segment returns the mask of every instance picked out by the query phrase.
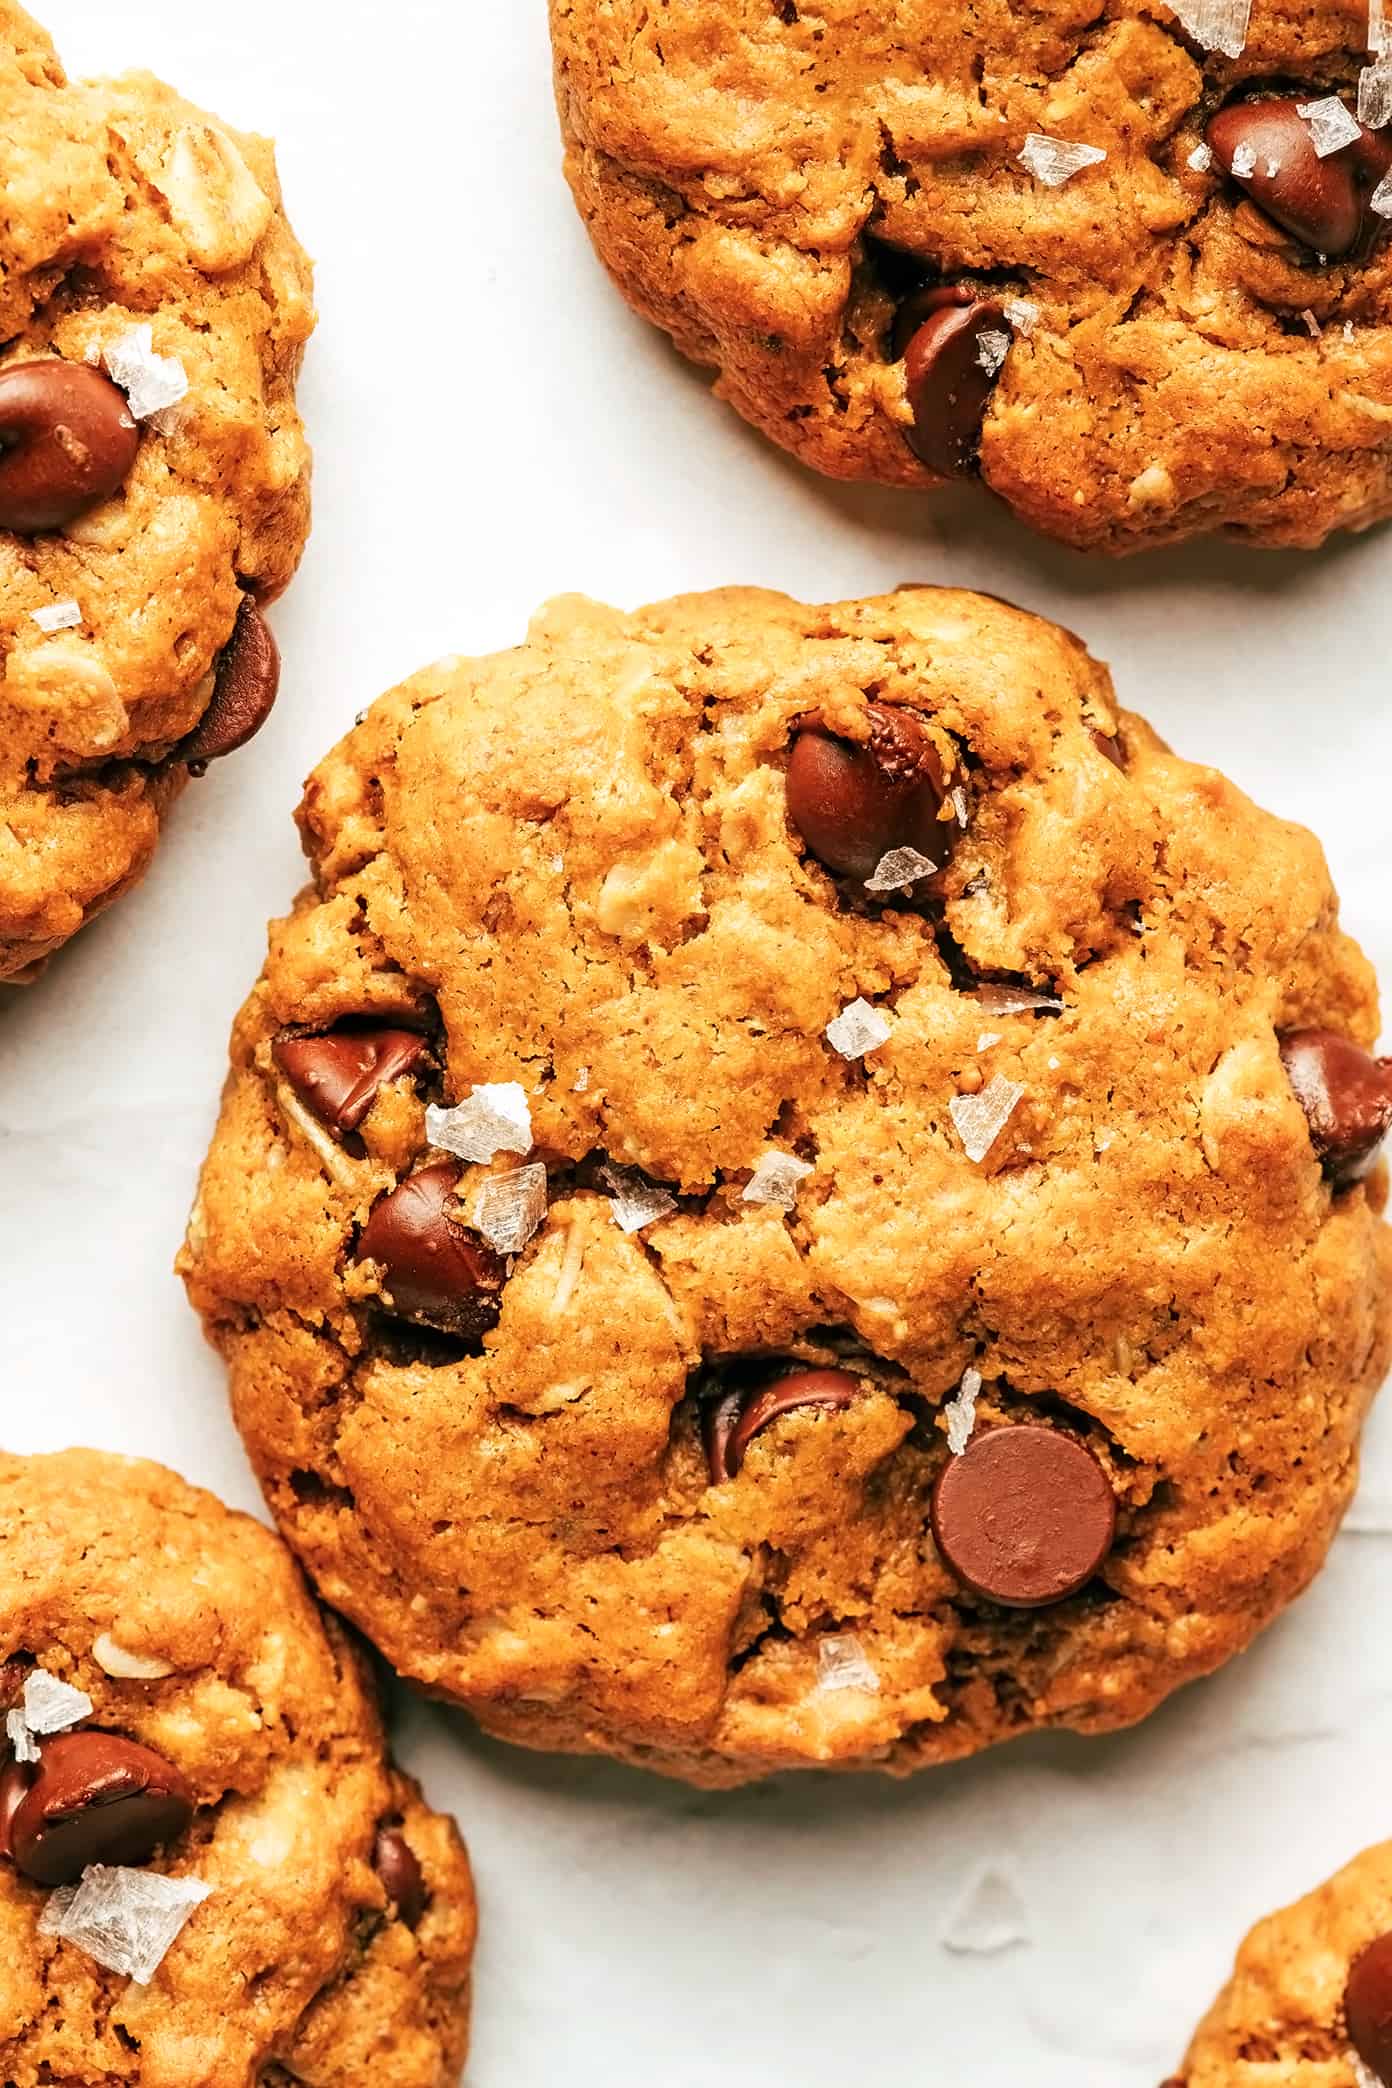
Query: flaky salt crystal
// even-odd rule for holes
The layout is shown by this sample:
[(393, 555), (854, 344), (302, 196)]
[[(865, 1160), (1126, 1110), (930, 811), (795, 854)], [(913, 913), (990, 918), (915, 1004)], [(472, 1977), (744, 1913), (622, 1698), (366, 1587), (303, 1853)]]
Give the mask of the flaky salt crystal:
[(948, 800), (952, 807), (958, 826), (965, 832), (969, 822), (969, 813), (966, 792), (961, 786), (956, 786), (950, 791)]
[(742, 1200), (757, 1204), (774, 1205), (789, 1213), (795, 1208), (800, 1182), (813, 1172), (812, 1165), (793, 1155), (774, 1150), (761, 1157), (742, 1193)]
[(892, 1032), (892, 1027), (885, 1015), (861, 997), (846, 1006), (826, 1027), (825, 1036), (838, 1053), (849, 1060), (862, 1058), (887, 1042)]
[(935, 872), (938, 866), (930, 859), (911, 847), (906, 846), (890, 850), (881, 857), (872, 876), (865, 881), (865, 889), (873, 894), (900, 890)]
[(61, 1888), (51, 1894), (38, 1924), (41, 1933), (73, 1944), (105, 1967), (142, 1985), (149, 1983), (195, 1908), (210, 1896), (211, 1888), (195, 1879), (173, 1878), (147, 1870), (96, 1865), (87, 1867), (78, 1886)]
[(1392, 218), (1392, 170), (1383, 179), (1370, 198), (1370, 207), (1376, 213), (1384, 217)]
[(1233, 58), (1240, 57), (1245, 47), (1250, 23), (1252, 0), (1170, 0), (1179, 23), (1202, 48)]
[(473, 1226), (500, 1255), (519, 1254), (544, 1222), (548, 1210), (547, 1170), (540, 1162), (488, 1178), (481, 1186), (474, 1205)]
[(868, 1660), (860, 1640), (852, 1634), (825, 1636), (818, 1642), (818, 1665), (817, 1692), (826, 1694), (855, 1690), (878, 1695), (881, 1685), (878, 1673)]
[(1032, 1012), (1062, 1013), (1064, 1003), (1060, 998), (1033, 990), (1008, 984), (988, 982), (978, 987), (974, 996), (979, 1006), (994, 1014), (1005, 1015)]
[(170, 432), (174, 422), (167, 417), (189, 391), (189, 380), (179, 360), (155, 354), (151, 324), (136, 326), (106, 348), (103, 359), (110, 378), (126, 393), (130, 412), (137, 421), (150, 420), (160, 432)]
[(80, 626), (84, 620), (80, 605), (70, 598), (30, 612), (30, 616), (42, 632), (48, 635)]
[(601, 1169), (601, 1179), (611, 1196), (611, 1215), (622, 1231), (632, 1236), (676, 1210), (676, 1199), (667, 1191), (651, 1181), (641, 1170), (611, 1166)]
[(574, 1082), (572, 1092), (579, 1094), (587, 1091), (590, 1080), (590, 1068), (586, 1066), (580, 1068)]
[(989, 376), (996, 376), (1004, 365), (1013, 344), (1013, 335), (1005, 330), (985, 329), (977, 336), (976, 359), (978, 366)]
[(1231, 168), (1233, 175), (1240, 179), (1246, 179), (1255, 174), (1257, 165), (1257, 156), (1255, 148), (1249, 144), (1242, 144), (1237, 147), (1232, 157)]
[(1338, 96), (1333, 95), (1298, 105), (1297, 112), (1307, 122), (1317, 155), (1322, 158), (1329, 157), (1360, 140), (1360, 125)]
[(1383, 2083), (1364, 2063), (1356, 2052), (1350, 2051), (1348, 2055), (1349, 2063), (1355, 2082), (1355, 2088), (1383, 2088)]
[(974, 1368), (969, 1368), (964, 1372), (957, 1394), (943, 1408), (949, 1450), (955, 1457), (963, 1454), (969, 1445), (975, 1422), (976, 1401), (983, 1384), (981, 1374)]
[(988, 1866), (977, 1873), (943, 1927), (940, 1938), (944, 1950), (961, 1955), (993, 1955), (1030, 1941), (1026, 1907), (1014, 1885), (1004, 1872)]
[(1357, 113), (1360, 123), (1374, 129), (1386, 127), (1392, 120), (1392, 59), (1383, 56), (1375, 63), (1363, 69), (1359, 77)]
[(31, 1671), (25, 1681), (22, 1703), (24, 1721), (32, 1733), (46, 1736), (68, 1729), (92, 1714), (94, 1706), (90, 1697), (39, 1667)]
[(25, 1764), (39, 1761), (39, 1751), (20, 1709), (14, 1708), (6, 1714), (6, 1732), (14, 1758), (17, 1762)]
[(534, 1143), (530, 1112), (526, 1094), (518, 1082), (474, 1085), (468, 1098), (451, 1108), (427, 1107), (426, 1132), (432, 1144), (471, 1163), (487, 1163), (500, 1152), (527, 1154)]
[(1018, 158), (1020, 163), (1045, 186), (1055, 188), (1063, 186), (1085, 168), (1105, 160), (1108, 154), (1103, 149), (1069, 141), (1055, 139), (1045, 134), (1031, 132), (1027, 136)]
[(1201, 142), (1188, 157), (1187, 164), (1192, 171), (1203, 173), (1210, 171), (1214, 163), (1214, 156), (1211, 148), (1205, 142)]
[(1007, 322), (1015, 333), (1027, 338), (1033, 333), (1041, 318), (1041, 307), (1033, 300), (1021, 298), (1007, 301), (1003, 308)]
[(1001, 1032), (985, 1031), (978, 1035), (975, 1048), (977, 1053), (990, 1049), (1001, 1041)]
[(967, 1156), (978, 1164), (986, 1158), (1025, 1092), (1023, 1087), (998, 1075), (978, 1094), (956, 1096), (949, 1102), (949, 1111)]

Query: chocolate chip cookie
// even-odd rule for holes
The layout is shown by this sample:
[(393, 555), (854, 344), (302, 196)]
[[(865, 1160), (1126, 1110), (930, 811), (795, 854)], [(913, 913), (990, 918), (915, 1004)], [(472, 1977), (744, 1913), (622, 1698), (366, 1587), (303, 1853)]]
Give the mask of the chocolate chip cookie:
[(457, 2080), (467, 2041), (475, 1913), (468, 1861), (456, 1830), (388, 1760), (364, 1658), (337, 1621), (318, 1613), (284, 1547), (268, 1532), (157, 1466), (88, 1451), (0, 1460), (0, 1927), (0, 2076), (9, 2088), (72, 2088), (95, 2081), (141, 2088), (243, 2088), (250, 2082), (360, 2088), (390, 2049), (392, 2088), (443, 2088)]
[(1369, 53), (1367, 6), (1243, 0), (1109, 0), (1093, 6), (1046, 0), (1023, 10), (995, 0), (913, 0), (871, 9), (856, 0), (550, 0), (557, 84), (570, 183), (600, 256), (628, 301), (717, 377), (717, 391), (770, 438), (829, 476), (920, 488), (976, 474), (1027, 523), (1085, 549), (1117, 554), (1220, 528), (1259, 544), (1309, 546), (1392, 513), (1392, 107), (1392, 58)]
[(1378, 1022), (1370, 968), (1342, 932), (1320, 848), (1117, 710), (1109, 678), (1073, 637), (992, 599), (922, 588), (823, 608), (738, 589), (624, 614), (574, 599), (551, 605), (516, 652), (438, 664), (380, 701), (311, 777), (300, 816), (313, 874), (236, 1026), (230, 1082), (181, 1267), (231, 1374), (235, 1412), (277, 1518), (322, 1588), (409, 1674), (516, 1741), (614, 1754), (711, 1785), (819, 1763), (910, 1771), (1039, 1727), (1116, 1728), (1241, 1649), (1316, 1571), (1355, 1482), (1359, 1425), (1389, 1357), (1389, 1247), (1374, 1156), (1392, 1118), (1392, 1063), (1368, 1055)]
[(245, 742), (264, 720), (277, 693), (278, 655), (261, 610), (290, 580), (308, 532), (308, 454), (293, 394), (312, 315), (308, 263), (284, 220), (270, 144), (233, 132), (145, 73), (103, 83), (69, 84), (43, 31), (10, 0), (0, 0), (0, 122), (5, 140), (5, 209), (0, 231), (0, 932), (0, 981), (20, 981), (147, 868), (164, 814), (191, 774)]
[(1259, 2081), (1300, 2088), (1392, 2088), (1392, 1842), (1366, 1851), (1309, 1896), (1260, 1923), (1242, 1943), (1231, 1979), (1200, 2026), (1183, 2067), (1164, 2088), (1254, 2088)]

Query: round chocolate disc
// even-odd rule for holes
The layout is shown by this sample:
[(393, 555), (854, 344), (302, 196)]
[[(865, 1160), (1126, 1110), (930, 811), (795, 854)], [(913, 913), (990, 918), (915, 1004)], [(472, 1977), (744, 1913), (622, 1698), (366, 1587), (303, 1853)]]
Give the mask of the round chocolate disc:
[(1362, 2061), (1378, 2080), (1392, 2088), (1392, 1931), (1371, 1942), (1353, 1963), (1345, 1991), (1344, 2006), (1349, 2039)]
[(976, 1437), (963, 1454), (951, 1458), (938, 1479), (932, 1502), (932, 1527), (939, 1550), (955, 1576), (977, 1595), (1008, 1607), (1037, 1608), (1063, 1600), (1091, 1580), (1109, 1552), (1115, 1537), (1116, 1505), (1110, 1482), (1094, 1455), (1074, 1436), (1035, 1423), (992, 1430)]

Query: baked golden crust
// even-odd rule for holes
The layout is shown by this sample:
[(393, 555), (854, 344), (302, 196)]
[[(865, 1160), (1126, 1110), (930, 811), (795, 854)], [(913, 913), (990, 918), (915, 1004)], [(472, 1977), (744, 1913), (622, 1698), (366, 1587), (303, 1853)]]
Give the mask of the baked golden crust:
[[(37, 1929), (49, 1895), (0, 1860), (0, 2077), (14, 2088), (74, 2088), (95, 2080), (135, 2088), (241, 2088), (268, 2067), (320, 2088), (366, 2088), (372, 2055), (391, 2048), (393, 2088), (443, 2088), (457, 2079), (467, 2042), (475, 1910), (468, 1861), (453, 1822), (427, 1808), (416, 1785), (389, 1764), (365, 1660), (338, 1622), (318, 1612), (284, 1547), (267, 1531), (156, 1465), (87, 1451), (0, 1460), (0, 1663), (22, 1654), (93, 1699), (92, 1724), (148, 1746), (183, 1773), (197, 1803), (192, 1826), (153, 1867), (212, 1887), (148, 1986), (139, 1986)], [(393, 1914), (372, 1860), (380, 1823), (399, 1827), (420, 1861), (430, 1899), (415, 1929)], [(124, 1653), (170, 1670), (160, 1679), (121, 1679)]]
[[(0, 980), (23, 976), (143, 873), (187, 769), (166, 759), (207, 712), (216, 660), (230, 638), (244, 590), (266, 601), (290, 581), (308, 533), (309, 459), (293, 391), (313, 319), (309, 264), (285, 221), (270, 143), (232, 132), (146, 73), (102, 83), (68, 83), (45, 35), (11, 0), (0, 0), (0, 124), (5, 140), (5, 207), (0, 223), (0, 372), (41, 357), (95, 363), (137, 326), (151, 327), (153, 352), (179, 362), (190, 387), (171, 420), (143, 421), (135, 462), (118, 493), (60, 529), (35, 536), (0, 531)], [(46, 633), (33, 616), (74, 601), (82, 619), (75, 627)]]
[[(1364, 528), (1392, 509), (1392, 240), (1321, 267), (1201, 160), (1206, 122), (1225, 97), (1270, 78), (1354, 104), (1369, 22), (1364, 0), (1256, 0), (1242, 59), (1203, 53), (1160, 0), (1045, 0), (1024, 10), (1000, 0), (906, 0), (871, 9), (854, 0), (667, 0), (550, 0), (567, 176), (599, 254), (626, 299), (717, 375), (717, 389), (743, 416), (818, 472), (925, 489), (936, 482), (905, 441), (912, 415), (890, 330), (906, 261), (936, 278), (1038, 306), (1033, 332), (1016, 338), (985, 421), (980, 457), (985, 483), (1031, 525), (1086, 549), (1116, 554), (1219, 528), (1259, 544), (1315, 546), (1336, 528)], [(1099, 147), (1108, 158), (1058, 188), (1045, 187), (1016, 158), (1031, 131)]]
[[(537, 1746), (608, 1751), (712, 1785), (818, 1763), (911, 1771), (1037, 1727), (1116, 1728), (1241, 1649), (1315, 1573), (1354, 1485), (1360, 1422), (1389, 1357), (1388, 1239), (1365, 1188), (1331, 1194), (1279, 1057), (1278, 1029), (1320, 1023), (1369, 1044), (1378, 1026), (1370, 968), (1343, 933), (1320, 848), (1117, 712), (1108, 676), (1070, 635), (994, 600), (927, 588), (821, 608), (736, 589), (623, 614), (574, 599), (552, 603), (513, 653), (440, 663), (381, 700), (313, 774), (300, 816), (316, 882), (272, 935), (268, 966), (235, 1026), (230, 1081), (180, 1267), (230, 1370), (235, 1413), (277, 1519), (319, 1584), (409, 1676), (465, 1704), (490, 1730)], [(390, 1284), (355, 1248), (373, 1207), (427, 1157), (424, 1101), (518, 1081), (551, 1179), (548, 1221), (518, 1258), (482, 1350), (420, 1336), (383, 1310)], [(1042, 1417), (1082, 1432), (1117, 1492), (1121, 1535), (1099, 1579), (1058, 1607), (1021, 1614), (975, 1601), (949, 1574), (928, 1532), (928, 1495), (946, 1459), (943, 1406), (974, 1367), (984, 1423)], [(863, 739), (868, 699), (920, 717), (964, 792), (928, 910), (867, 903), (805, 853), (785, 811), (789, 732), (808, 715)], [(303, 1108), (271, 1054), (277, 1039), (365, 1016), (426, 1031), (439, 1074), (389, 1083), (346, 1144)], [(861, 1393), (845, 1413), (790, 1413), (752, 1442), (736, 1479), (712, 1485), (694, 1396), (706, 1368), (753, 1355), (860, 1371)], [(639, 1167), (680, 1204), (633, 1237), (614, 1224), (598, 1166)], [(968, 1158), (949, 1107), (1001, 1078), (1024, 1091), (983, 1164)], [(860, 996), (888, 1014), (890, 1041), (859, 1062), (833, 1051), (825, 1027)], [(742, 1195), (770, 1147), (812, 1162), (791, 1215)], [(825, 1640), (854, 1635), (878, 1689), (819, 1688)], [(978, 981), (1014, 979), (1058, 994), (1062, 1013), (1001, 1013), (981, 1002)], [(461, 1219), (488, 1170), (465, 1169)], [(1097, 739), (1122, 731), (1124, 772)]]

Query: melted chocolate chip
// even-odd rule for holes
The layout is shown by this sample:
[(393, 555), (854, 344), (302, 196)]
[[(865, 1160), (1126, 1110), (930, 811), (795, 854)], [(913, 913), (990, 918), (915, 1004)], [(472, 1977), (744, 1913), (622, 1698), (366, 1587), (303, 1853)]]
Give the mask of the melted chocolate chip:
[(756, 1386), (732, 1386), (706, 1401), (702, 1416), (702, 1433), (712, 1485), (717, 1485), (737, 1477), (751, 1441), (781, 1415), (802, 1408), (842, 1412), (854, 1402), (858, 1388), (857, 1380), (847, 1372), (831, 1369), (802, 1369)]
[(469, 1341), (478, 1340), (497, 1321), (506, 1266), (489, 1245), (463, 1224), (456, 1192), (461, 1171), (457, 1162), (444, 1160), (412, 1174), (378, 1202), (362, 1232), (356, 1258), (376, 1262), (383, 1272), (386, 1308), (396, 1317)]
[(1206, 138), (1220, 166), (1271, 219), (1316, 253), (1336, 258), (1351, 253), (1364, 235), (1370, 197), (1392, 165), (1392, 142), (1363, 127), (1359, 140), (1324, 158), (1318, 154), (1309, 122), (1298, 113), (1301, 103), (1319, 96), (1267, 97), (1229, 104), (1210, 120)]
[(1109, 1479), (1094, 1456), (1076, 1437), (1036, 1424), (1023, 1424), (978, 1434), (961, 1455), (951, 1457), (939, 1477), (932, 1501), (932, 1528), (940, 1553), (956, 1577), (979, 1596), (1008, 1607), (1031, 1608), (1057, 1603), (1086, 1585), (1107, 1557), (1115, 1537), (1116, 1505)]
[(863, 881), (871, 877), (882, 857), (893, 848), (909, 847), (940, 863), (950, 843), (952, 831), (939, 817), (946, 789), (942, 767), (930, 737), (914, 715), (902, 709), (871, 702), (866, 708), (869, 742), (862, 745), (830, 734), (813, 719), (799, 727), (790, 750), (786, 783), (788, 817), (815, 857), (832, 870)]
[(88, 366), (50, 358), (10, 364), (0, 371), (0, 528), (27, 535), (61, 529), (114, 493), (125, 479), (136, 457), (140, 434), (123, 393), (100, 372)]
[[(40, 1762), (31, 1770), (31, 1779), (9, 1816), (9, 1850), (19, 1871), (39, 1884), (55, 1886), (74, 1882), (89, 1864), (138, 1865), (185, 1832), (194, 1811), (192, 1793), (180, 1772), (156, 1753), (118, 1735), (85, 1728), (40, 1741)], [(0, 1792), (0, 1814), (7, 1800)]]
[(1375, 1059), (1341, 1033), (1315, 1027), (1283, 1031), (1278, 1040), (1288, 1078), (1308, 1120), (1312, 1142), (1327, 1177), (1337, 1189), (1353, 1186), (1371, 1171), (1382, 1143), (1392, 1125), (1392, 1058)]
[(419, 1861), (401, 1831), (382, 1827), (376, 1837), (373, 1862), (390, 1905), (394, 1906), (398, 1918), (414, 1930), (426, 1909), (427, 1898), (424, 1875)]
[(280, 658), (275, 639), (250, 594), (243, 594), (231, 637), (218, 658), (211, 700), (201, 721), (175, 751), (174, 758), (200, 775), (212, 761), (241, 748), (259, 731), (273, 709), (279, 689)]
[(358, 1130), (382, 1087), (418, 1071), (429, 1055), (421, 1036), (400, 1028), (341, 1028), (321, 1035), (280, 1039), (272, 1048), (272, 1057), (305, 1107), (340, 1138)]
[(932, 471), (946, 479), (973, 477), (978, 469), (982, 427), (989, 400), (999, 380), (1002, 365), (993, 354), (989, 336), (1014, 337), (1002, 303), (978, 297), (966, 288), (946, 286), (912, 297), (901, 310), (895, 329), (895, 348), (903, 358), (906, 395), (914, 417), (908, 440), (917, 457)]
[(1348, 2039), (1364, 2064), (1377, 2079), (1392, 2088), (1392, 1932), (1381, 1935), (1366, 1947), (1352, 1965), (1343, 1998)]

